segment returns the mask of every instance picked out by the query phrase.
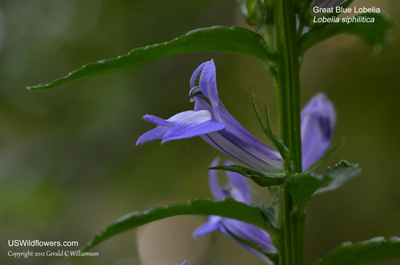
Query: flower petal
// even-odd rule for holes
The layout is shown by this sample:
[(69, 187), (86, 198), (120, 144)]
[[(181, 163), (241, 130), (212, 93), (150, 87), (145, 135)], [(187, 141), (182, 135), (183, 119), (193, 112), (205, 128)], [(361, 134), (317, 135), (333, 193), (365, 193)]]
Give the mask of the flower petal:
[(202, 93), (209, 99), (211, 104), (213, 108), (218, 106), (219, 101), (216, 80), (216, 69), (213, 60), (209, 60), (211, 61), (206, 62), (201, 73), (199, 82)]
[(261, 247), (266, 251), (270, 253), (275, 253), (276, 249), (273, 245), (270, 237), (268, 233), (261, 229), (250, 224), (240, 221), (228, 218), (224, 218), (222, 221), (224, 227), (232, 233), (246, 241), (255, 243)]
[[(225, 222), (232, 222), (230, 221), (241, 222), (231, 219), (227, 219), (227, 218), (223, 221), (223, 225), (220, 226), (220, 232), (225, 235), (231, 238), (240, 244), (240, 245), (251, 253), (258, 258), (267, 264), (272, 265), (273, 265), (273, 262), (262, 252), (254, 248), (253, 248), (234, 237), (233, 238), (232, 234), (238, 235), (229, 229), (233, 229), (232, 228), (228, 223), (228, 227), (224, 225), (227, 223)], [(267, 249), (263, 248), (263, 246), (258, 244), (266, 253), (276, 253), (276, 249), (272, 246), (272, 242), (271, 244), (272, 247), (269, 252)], [(258, 243), (250, 240), (248, 240), (244, 238), (242, 238), (243, 240), (254, 243)], [(262, 235), (261, 234), (259, 242), (262, 238)], [(260, 230), (264, 232), (266, 231)], [(228, 228), (229, 232), (227, 230)]]
[(199, 75), (203, 69), (205, 65), (206, 64), (209, 62), (205, 62), (201, 64), (193, 73), (190, 80), (190, 88), (192, 88), (196, 86), (196, 81), (199, 80)]
[(217, 131), (221, 130), (225, 128), (225, 125), (223, 124), (211, 121), (206, 121), (206, 122), (198, 124), (182, 125), (178, 124), (170, 128), (165, 134), (163, 138), (162, 143), (173, 140), (190, 138), (192, 137), (199, 136)]
[(191, 111), (186, 111), (176, 114), (167, 120), (167, 122), (174, 124), (191, 125), (203, 123), (212, 119), (211, 113), (210, 112), (206, 110), (193, 111), (189, 110)]
[(220, 221), (222, 220), (222, 217), (216, 216), (209, 216), (207, 222), (200, 226), (193, 232), (192, 236), (193, 238), (197, 238), (204, 235), (219, 229), (220, 225)]
[(260, 251), (253, 248), (243, 243), (236, 240), (240, 245), (254, 255), (265, 263), (269, 265), (273, 265), (274, 264), (265, 254)]
[[(230, 195), (237, 201), (242, 202), (247, 204), (251, 204), (252, 203), (251, 196), (248, 183), (245, 177), (237, 173), (229, 171), (226, 171), (230, 184), (231, 182), (232, 188), (230, 191)], [(226, 161), (225, 166), (232, 165), (232, 163), (231, 162), (227, 162)]]
[(336, 120), (336, 113), (332, 102), (322, 93), (317, 93), (303, 109), (301, 113), (301, 127), (302, 149), (302, 160), (303, 171), (307, 170), (310, 166), (319, 160), (323, 156), (330, 145), (330, 140), (332, 137)]
[(158, 125), (167, 126), (171, 126), (175, 125), (173, 123), (153, 115), (151, 115), (147, 114), (143, 116), (143, 120), (144, 118), (145, 120), (153, 123)]
[(159, 126), (145, 133), (139, 137), (136, 143), (136, 145), (142, 144), (142, 143), (158, 139), (162, 139), (165, 134), (169, 129), (169, 127), (161, 126)]
[[(209, 170), (209, 186), (212, 194), (216, 201), (220, 201), (224, 200), (227, 196), (227, 195), (223, 190), (220, 185), (218, 179), (218, 171), (216, 170)], [(210, 166), (210, 167), (214, 167), (218, 165), (219, 163), (219, 158), (215, 158), (217, 159), (214, 159)]]
[[(283, 167), (283, 162), (278, 152), (266, 146), (249, 133), (241, 124), (232, 117), (221, 102), (218, 105), (217, 111), (211, 109), (211, 107), (202, 99), (198, 97), (195, 97), (195, 111), (204, 110), (212, 111), (213, 120), (225, 124), (226, 128), (224, 130), (200, 136), (201, 138), (216, 149), (249, 166), (256, 169), (272, 172), (280, 171)], [(216, 111), (219, 115), (219, 119), (215, 119), (215, 115)]]
[(160, 125), (154, 129), (147, 132), (138, 139), (136, 145), (149, 141), (157, 139), (162, 139), (162, 143), (172, 140), (188, 138), (194, 137), (224, 129), (225, 125), (211, 120), (213, 115), (207, 110), (201, 110), (197, 111), (185, 111), (177, 114), (171, 117), (167, 120), (151, 115), (146, 114), (143, 118), (148, 121)]
[(220, 232), (230, 237), (238, 243), (244, 248), (265, 263), (269, 265), (273, 265), (274, 264), (265, 254), (260, 251), (249, 246), (233, 237), (227, 232)]

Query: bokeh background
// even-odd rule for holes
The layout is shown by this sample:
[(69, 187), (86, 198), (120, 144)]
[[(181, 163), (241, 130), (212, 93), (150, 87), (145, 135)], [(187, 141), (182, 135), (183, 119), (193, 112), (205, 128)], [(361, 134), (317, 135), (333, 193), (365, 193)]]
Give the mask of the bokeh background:
[[(165, 265), (180, 264), (186, 257), (191, 265), (221, 264), (240, 265), (262, 263), (229, 239), (216, 233), (194, 241), (189, 234), (207, 218), (200, 216), (176, 217), (154, 223), (112, 238), (94, 249), (101, 256), (96, 258), (40, 258), (14, 259), (7, 256), (8, 251), (48, 250), (44, 248), (8, 247), (8, 239), (77, 240), (81, 247), (109, 223), (128, 212), (146, 209), (151, 206), (185, 201), (189, 198), (210, 198), (206, 169), (216, 156), (224, 157), (197, 138), (172, 142), (160, 146), (158, 141), (135, 147), (136, 138), (153, 127), (140, 118), (147, 113), (167, 118), (178, 112), (193, 108), (187, 96), (191, 73), (201, 62), (214, 58), (220, 95), (228, 109), (251, 132), (267, 142), (258, 126), (251, 108), (249, 87), (254, 88), (259, 106), (265, 105), (270, 109), (274, 127), (277, 132), (275, 92), (272, 78), (257, 60), (231, 54), (195, 53), (160, 59), (136, 68), (87, 80), (79, 80), (50, 91), (32, 92), (26, 90), (25, 86), (51, 81), (86, 63), (123, 54), (134, 48), (170, 40), (195, 28), (217, 25), (246, 25), (234, 0), (169, 1), (147, 0), (70, 0), (66, 1), (38, 0), (0, 0), (0, 264), (112, 264)], [(344, 240), (358, 241), (381, 235), (388, 237), (400, 234), (399, 113), (399, 89), (400, 31), (395, 27), (392, 31), (392, 45), (380, 56), (375, 56), (370, 46), (351, 36), (338, 36), (317, 46), (306, 54), (302, 70), (302, 98), (303, 106), (317, 91), (324, 91), (336, 106), (338, 119), (333, 143), (344, 137), (347, 143), (326, 164), (331, 165), (343, 158), (359, 163), (363, 171), (361, 175), (337, 191), (319, 196), (309, 206), (306, 232), (307, 264), (323, 256)], [(399, 24), (400, 7), (397, 0), (356, 1), (355, 5), (378, 6)], [(269, 196), (262, 195), (262, 200), (269, 201)]]

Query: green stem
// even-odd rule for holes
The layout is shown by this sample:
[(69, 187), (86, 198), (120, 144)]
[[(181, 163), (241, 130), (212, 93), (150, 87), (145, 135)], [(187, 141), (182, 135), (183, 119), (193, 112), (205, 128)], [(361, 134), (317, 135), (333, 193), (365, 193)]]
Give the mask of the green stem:
[(284, 142), (294, 155), (294, 162), (295, 172), (301, 172), (301, 149), (300, 126), (300, 92), (298, 48), (295, 13), (294, 8), (295, 4), (293, 0), (275, 0), (275, 14), (276, 36), (276, 48), (280, 58), (277, 80), (278, 92), (278, 98), (280, 113), (281, 136)]
[[(297, 173), (302, 172), (301, 142), (300, 127), (300, 90), (299, 69), (298, 40), (296, 28), (295, 0), (274, 0), (275, 36), (276, 43), (275, 44), (276, 50), (279, 56), (279, 61), (276, 82), (278, 95), (281, 135), (284, 144), (290, 149), (293, 154), (293, 165), (285, 165), (289, 172), (288, 181)], [(294, 209), (290, 195), (286, 190), (286, 183), (280, 186), (280, 199), (278, 223), (282, 232), (282, 242), (279, 247), (280, 265), (304, 265), (304, 210)]]
[(292, 264), (291, 259), (292, 259), (291, 255), (293, 251), (291, 251), (292, 247), (290, 230), (291, 232), (290, 213), (290, 208), (291, 208), (289, 199), (290, 199), (285, 188), (282, 184), (280, 191), (279, 219), (279, 225), (282, 232), (281, 241), (279, 248), (279, 265), (287, 265)]
[(293, 250), (294, 249), (296, 249), (296, 260), (294, 264), (299, 265), (303, 265), (304, 263), (304, 238), (305, 216), (305, 211), (292, 211), (290, 219), (291, 221), (291, 235), (292, 241), (291, 241)]

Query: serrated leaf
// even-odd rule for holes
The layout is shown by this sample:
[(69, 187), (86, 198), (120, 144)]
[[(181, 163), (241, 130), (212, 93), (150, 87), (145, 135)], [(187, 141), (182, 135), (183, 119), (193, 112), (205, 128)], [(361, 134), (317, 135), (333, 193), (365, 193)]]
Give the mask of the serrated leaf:
[(358, 265), (371, 264), (392, 259), (400, 259), (400, 237), (393, 237), (386, 240), (382, 237), (378, 237), (369, 240), (356, 243), (353, 244), (349, 242), (342, 243), (342, 244), (322, 259), (321, 259), (314, 263), (314, 265)]
[[(333, 169), (328, 169), (324, 174), (320, 175), (314, 174), (310, 172), (306, 172), (294, 175), (290, 180), (287, 186), (287, 189), (291, 195), (295, 206), (300, 208), (304, 207), (309, 200), (314, 196), (325, 192), (333, 190), (338, 188), (361, 172), (360, 168), (355, 164), (351, 164), (345, 160), (341, 160)], [(330, 182), (327, 186), (320, 188), (323, 184), (330, 181)]]
[(314, 195), (320, 194), (329, 191), (333, 190), (338, 188), (348, 181), (353, 178), (357, 175), (360, 174), (361, 170), (357, 164), (351, 164), (347, 161), (343, 160), (332, 169), (327, 170), (324, 174), (324, 177), (328, 179), (332, 180), (329, 184), (328, 186), (320, 188), (316, 191)]
[(87, 64), (81, 68), (70, 73), (66, 76), (55, 80), (50, 83), (27, 87), (31, 90), (39, 90), (52, 88), (80, 78), (89, 78), (121, 70), (137, 66), (152, 60), (172, 55), (190, 52), (208, 51), (229, 52), (249, 56), (260, 60), (269, 67), (273, 67), (275, 63), (274, 55), (270, 54), (266, 44), (261, 35), (247, 29), (240, 27), (231, 27), (213, 26), (215, 27), (197, 29), (189, 32), (187, 34), (165, 43), (134, 49), (127, 54), (110, 59)]
[(244, 176), (245, 177), (252, 179), (257, 185), (264, 187), (270, 186), (279, 185), (285, 182), (286, 176), (284, 173), (273, 173), (256, 170), (237, 165), (232, 165), (228, 166), (222, 166), (212, 167), (208, 169), (217, 170), (222, 170), (234, 172), (238, 173)]
[(256, 207), (253, 207), (229, 198), (225, 199), (227, 200), (217, 202), (209, 200), (204, 200), (200, 199), (192, 200), (187, 204), (177, 204), (164, 207), (156, 207), (140, 212), (134, 212), (126, 215), (120, 218), (106, 228), (94, 237), (93, 241), (89, 243), (85, 249), (87, 251), (105, 240), (113, 236), (151, 222), (178, 215), (186, 215), (190, 214), (201, 215), (215, 215), (235, 219), (254, 225), (268, 232), (271, 237), (278, 237), (278, 231), (274, 228), (267, 226), (261, 210)]
[(351, 23), (347, 24), (342, 22), (338, 23), (331, 23), (323, 27), (312, 30), (300, 39), (300, 54), (304, 54), (309, 49), (315, 45), (327, 39), (340, 34), (349, 34), (359, 36), (364, 41), (373, 45), (375, 50), (378, 52), (383, 51), (386, 46), (390, 43), (389, 29), (393, 26), (393, 21), (387, 16), (383, 14), (369, 13), (365, 14), (361, 14), (355, 17), (364, 16), (375, 19), (375, 23)]

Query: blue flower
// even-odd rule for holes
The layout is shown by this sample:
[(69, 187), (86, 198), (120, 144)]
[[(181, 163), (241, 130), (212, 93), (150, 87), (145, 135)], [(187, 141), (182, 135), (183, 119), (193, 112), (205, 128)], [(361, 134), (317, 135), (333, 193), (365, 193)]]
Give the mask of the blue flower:
[[(185, 111), (177, 114), (166, 120), (155, 116), (146, 114), (144, 119), (158, 125), (158, 126), (142, 135), (137, 141), (136, 145), (152, 140), (161, 139), (162, 143), (173, 140), (189, 138), (199, 136), (206, 142), (218, 150), (254, 169), (272, 172), (283, 170), (283, 161), (279, 153), (260, 142), (253, 136), (236, 120), (232, 117), (219, 98), (216, 83), (216, 74), (214, 62), (211, 60), (200, 65), (194, 72), (190, 80), (191, 89), (189, 95), (195, 102), (194, 110)], [(336, 120), (336, 113), (333, 105), (323, 93), (317, 93), (301, 111), (302, 166), (304, 171), (321, 158), (329, 147)], [(261, 229), (243, 222), (217, 216), (209, 216), (208, 222), (198, 228), (193, 235), (197, 237), (216, 230), (236, 240), (246, 249), (268, 264), (273, 264), (265, 254), (275, 254), (276, 250), (268, 233)], [(209, 176), (210, 188), (215, 199), (219, 201), (229, 197), (247, 204), (251, 204), (251, 198), (247, 182), (243, 176), (232, 172), (226, 172), (230, 182), (221, 188), (218, 182), (216, 171), (210, 171)], [(237, 239), (239, 239), (258, 245), (254, 248)], [(219, 162), (215, 160), (211, 166), (216, 166)]]
[[(158, 125), (155, 129), (151, 130), (143, 135), (138, 139), (136, 144), (140, 144), (149, 141), (157, 139), (162, 139), (162, 143), (172, 140), (199, 136), (205, 141), (213, 147), (252, 168), (272, 172), (283, 170), (283, 162), (279, 152), (272, 149), (262, 143), (253, 136), (236, 120), (232, 116), (227, 110), (219, 98), (216, 83), (216, 74), (214, 62), (211, 60), (200, 65), (193, 74), (190, 81), (191, 89), (189, 95), (195, 102), (194, 111), (187, 111), (179, 113), (166, 120), (150, 115), (145, 115), (144, 119)], [(212, 106), (206, 102), (203, 98), (208, 99)], [(199, 82), (199, 86), (195, 85), (197, 78)]]
[(330, 141), (332, 137), (336, 120), (336, 114), (335, 109), (331, 101), (322, 93), (317, 93), (303, 109), (301, 113), (301, 128), (302, 150), (302, 165), (303, 171), (307, 170), (312, 165), (316, 162), (323, 156), (330, 145)]
[[(162, 139), (162, 143), (173, 140), (188, 138), (199, 136), (206, 142), (216, 149), (254, 169), (271, 172), (281, 171), (284, 167), (282, 159), (279, 153), (265, 145), (249, 133), (227, 110), (219, 98), (216, 82), (216, 72), (214, 62), (211, 60), (200, 65), (194, 72), (190, 80), (191, 89), (188, 96), (195, 101), (194, 110), (185, 111), (177, 114), (166, 120), (152, 115), (144, 115), (144, 119), (159, 126), (145, 133), (137, 140), (136, 145), (156, 139)], [(303, 171), (323, 156), (330, 143), (336, 118), (335, 111), (333, 105), (322, 92), (313, 97), (301, 113), (301, 125), (303, 156)], [(205, 99), (209, 100), (208, 104)]]
[[(274, 254), (277, 252), (268, 233), (259, 228), (244, 222), (218, 216), (209, 216), (207, 222), (196, 229), (192, 236), (196, 238), (216, 230), (227, 236), (232, 238), (253, 254), (268, 264), (272, 264), (271, 260), (267, 257), (265, 253)], [(239, 174), (232, 172), (226, 172), (229, 182), (229, 183), (222, 187), (219, 184), (216, 170), (209, 170), (209, 182), (211, 191), (213, 196), (217, 201), (221, 201), (228, 197), (235, 199), (237, 201), (247, 204), (251, 204), (252, 202), (248, 184), (245, 178)], [(258, 245), (257, 249), (250, 246), (237, 239), (232, 235), (234, 235), (244, 241)], [(218, 165), (219, 159), (215, 159), (210, 166), (213, 167)], [(225, 165), (232, 165), (228, 161)]]
[(187, 265), (187, 261), (186, 260), (180, 265)]

